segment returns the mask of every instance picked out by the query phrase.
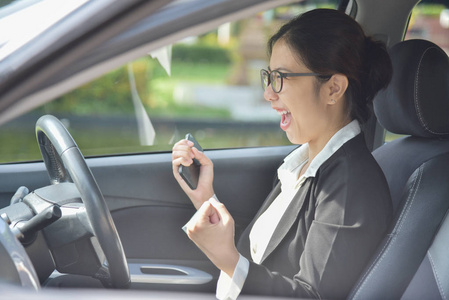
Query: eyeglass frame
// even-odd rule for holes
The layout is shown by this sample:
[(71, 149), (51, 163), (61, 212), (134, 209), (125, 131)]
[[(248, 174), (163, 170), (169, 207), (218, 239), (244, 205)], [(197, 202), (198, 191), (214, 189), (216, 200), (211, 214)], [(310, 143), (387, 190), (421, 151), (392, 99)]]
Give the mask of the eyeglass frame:
[[(284, 73), (277, 70), (269, 71), (270, 70), (261, 69), (260, 72), (262, 88), (263, 88), (264, 92), (272, 82), (271, 75), (274, 71), (275, 72), (279, 74), (281, 78), (281, 82), (280, 86), (279, 91), (275, 91), (272, 86), (272, 88), (275, 93), (280, 93), (283, 87), (283, 79), (289, 77), (294, 77), (315, 76), (320, 76), (326, 78), (330, 78), (331, 76), (324, 75), (317, 73)], [(266, 72), (268, 75), (268, 82), (266, 86), (264, 81), (263, 72)]]

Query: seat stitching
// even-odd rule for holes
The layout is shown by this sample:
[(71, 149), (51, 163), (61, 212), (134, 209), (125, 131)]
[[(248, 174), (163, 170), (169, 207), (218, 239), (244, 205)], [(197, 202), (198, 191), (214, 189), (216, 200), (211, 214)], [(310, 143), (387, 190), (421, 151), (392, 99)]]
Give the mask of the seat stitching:
[(371, 277), (376, 270), (380, 263), (389, 251), (397, 237), (397, 233), (399, 233), (410, 209), (413, 203), (419, 187), (421, 181), (423, 170), (424, 165), (423, 163), (419, 169), (418, 176), (414, 181), (411, 190), (414, 192), (407, 198), (406, 205), (407, 209), (404, 211), (402, 211), (397, 223), (393, 230), (393, 236), (391, 240), (387, 242), (385, 246), (383, 247), (381, 251), (365, 273), (362, 278), (359, 282), (356, 287), (357, 291), (353, 298), (354, 300), (365, 286), (367, 279)]
[(418, 188), (420, 184), (424, 167), (425, 163), (423, 163), (419, 168), (418, 175), (416, 179), (414, 181), (413, 185), (410, 189), (414, 192), (407, 198), (412, 198), (411, 202), (410, 200), (410, 205), (407, 205), (408, 203), (408, 199), (406, 204), (407, 209), (401, 212), (399, 219), (400, 220), (396, 225), (393, 230), (394, 233), (402, 231), (401, 230), (404, 222), (403, 221), (406, 217), (403, 215), (408, 214), (408, 213), (411, 207), (415, 197), (418, 191)]
[(427, 254), (427, 255), (431, 264), (432, 270), (434, 274), (437, 284), (439, 292), (442, 298), (442, 299), (447, 300), (447, 299), (445, 296), (443, 288), (441, 284), (441, 281), (436, 270), (434, 261), (430, 252), (429, 250)]
[(415, 78), (414, 93), (414, 102), (418, 117), (421, 124), (425, 129), (426, 130), (433, 134), (441, 135), (445, 135), (449, 133), (448, 132), (442, 133), (435, 132), (430, 129), (427, 125), (423, 117), (422, 116), (419, 104), (418, 95), (419, 78), (420, 70), (422, 63), (422, 61), (427, 51), (431, 49), (439, 49), (435, 47), (428, 47), (421, 56), (420, 60), (418, 64), (418, 67)]

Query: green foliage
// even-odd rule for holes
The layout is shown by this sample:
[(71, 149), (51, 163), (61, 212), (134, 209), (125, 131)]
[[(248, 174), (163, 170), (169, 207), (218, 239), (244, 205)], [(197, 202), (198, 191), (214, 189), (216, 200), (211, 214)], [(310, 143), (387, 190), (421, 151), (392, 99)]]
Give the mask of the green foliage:
[(129, 86), (128, 76), (126, 67), (122, 67), (107, 74), (98, 79), (91, 82), (47, 104), (41, 109), (45, 112), (70, 112), (76, 115), (97, 114), (101, 114), (106, 112), (114, 114), (129, 113), (133, 111)]
[(175, 44), (172, 49), (172, 60), (175, 61), (187, 62), (196, 63), (212, 63), (225, 64), (231, 62), (231, 57), (228, 50), (222, 47), (204, 44), (194, 44), (190, 45), (186, 44)]
[(416, 6), (413, 10), (413, 14), (429, 16), (434, 17), (439, 17), (441, 13), (442, 10), (445, 9), (445, 5), (441, 4), (428, 4), (424, 3)]
[(157, 60), (145, 57), (117, 69), (39, 108), (36, 112), (40, 114), (49, 113), (69, 113), (75, 115), (119, 115), (134, 114), (134, 109), (130, 87), (128, 68), (131, 67), (133, 72), (139, 97), (150, 116), (181, 116), (185, 118), (195, 118), (207, 116), (214, 118), (229, 118), (229, 112), (223, 109), (194, 106), (188, 103), (177, 103), (174, 98), (174, 91), (181, 86), (192, 87), (196, 84), (225, 84), (231, 66), (227, 64), (196, 62), (185, 62), (174, 60), (171, 67), (171, 77), (168, 76), (166, 71), (162, 68)]

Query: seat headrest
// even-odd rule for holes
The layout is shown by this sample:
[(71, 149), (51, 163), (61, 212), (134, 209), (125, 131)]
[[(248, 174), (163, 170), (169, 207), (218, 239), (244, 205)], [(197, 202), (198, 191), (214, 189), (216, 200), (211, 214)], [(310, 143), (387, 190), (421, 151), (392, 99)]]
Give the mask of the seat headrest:
[(432, 138), (449, 138), (449, 59), (446, 53), (438, 46), (428, 41), (420, 40), (408, 40), (397, 44), (391, 48), (390, 53), (393, 66), (393, 75), (389, 86), (384, 90), (379, 92), (374, 101), (374, 111), (381, 125), (393, 133)]

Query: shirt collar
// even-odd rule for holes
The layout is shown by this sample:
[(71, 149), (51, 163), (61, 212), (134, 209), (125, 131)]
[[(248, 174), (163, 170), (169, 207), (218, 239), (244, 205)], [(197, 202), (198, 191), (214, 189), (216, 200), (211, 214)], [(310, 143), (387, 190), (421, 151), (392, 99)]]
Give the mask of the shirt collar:
[(360, 126), (358, 120), (354, 120), (335, 133), (325, 146), (311, 162), (306, 172), (298, 180), (298, 176), (302, 166), (308, 161), (308, 153), (309, 147), (307, 143), (295, 150), (286, 157), (283, 164), (278, 168), (278, 176), (281, 182), (282, 186), (286, 187), (297, 188), (309, 177), (315, 177), (317, 171), (324, 162), (329, 158), (345, 143), (356, 136), (361, 132)]

